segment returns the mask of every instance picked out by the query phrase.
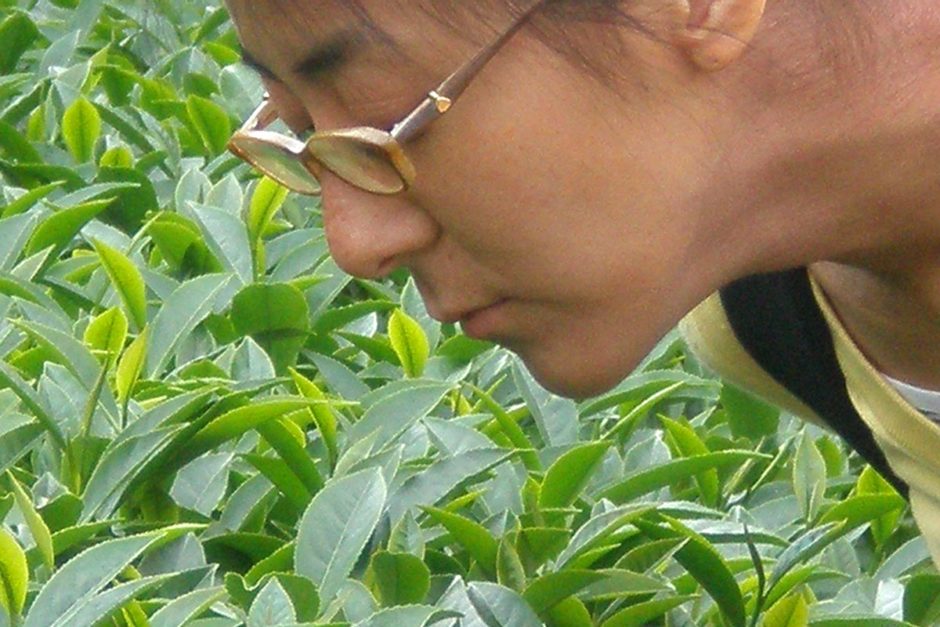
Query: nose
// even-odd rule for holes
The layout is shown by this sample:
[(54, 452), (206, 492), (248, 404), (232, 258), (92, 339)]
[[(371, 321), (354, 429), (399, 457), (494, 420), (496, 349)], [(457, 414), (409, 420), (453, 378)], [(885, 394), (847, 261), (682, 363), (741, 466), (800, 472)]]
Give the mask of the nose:
[(434, 243), (440, 233), (440, 227), (432, 217), (405, 194), (386, 196), (372, 194), (351, 186), (325, 171), (321, 177), (323, 222), (328, 245), (336, 264), (347, 273), (362, 278), (382, 278), (399, 267), (408, 265), (409, 260)]

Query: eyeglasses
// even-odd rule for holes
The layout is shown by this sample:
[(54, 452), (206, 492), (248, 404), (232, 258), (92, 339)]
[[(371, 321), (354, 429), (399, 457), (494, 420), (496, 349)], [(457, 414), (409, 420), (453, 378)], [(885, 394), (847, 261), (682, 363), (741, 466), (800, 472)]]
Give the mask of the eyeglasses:
[(416, 179), (416, 170), (404, 152), (403, 145), (426, 129), (429, 124), (449, 111), (456, 100), (485, 65), (518, 30), (543, 0), (536, 0), (495, 40), (447, 78), (412, 111), (388, 131), (366, 126), (315, 132), (305, 141), (265, 129), (279, 117), (266, 93), (264, 100), (243, 125), (231, 138), (228, 145), (230, 151), (285, 187), (302, 194), (317, 195), (320, 191), (319, 174), (324, 168), (353, 186), (375, 194), (390, 195), (406, 191)]

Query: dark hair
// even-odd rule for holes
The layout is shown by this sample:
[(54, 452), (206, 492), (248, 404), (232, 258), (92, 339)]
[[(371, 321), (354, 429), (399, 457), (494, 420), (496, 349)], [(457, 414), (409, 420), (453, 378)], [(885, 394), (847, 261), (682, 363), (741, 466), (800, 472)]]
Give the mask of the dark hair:
[[(641, 20), (624, 12), (622, 0), (544, 0), (530, 20), (531, 33), (544, 45), (572, 64), (588, 72), (603, 85), (608, 86), (617, 79), (626, 78), (629, 74), (623, 71), (627, 52), (623, 38), (624, 29), (655, 39), (657, 35)], [(451, 0), (408, 0), (409, 7), (418, 6), (429, 17), (459, 37), (472, 38), (479, 32), (480, 41), (474, 42), (483, 45), (488, 34), (495, 34), (506, 26), (506, 22), (517, 16), (530, 6), (532, 0), (480, 0), (464, 3)], [(370, 34), (394, 46), (394, 42), (373, 22), (359, 0), (344, 0), (345, 8), (357, 16)], [(630, 59), (630, 66), (635, 68), (640, 59)], [(602, 28), (581, 29), (580, 25)], [(407, 51), (397, 50), (403, 55), (410, 56)], [(467, 24), (474, 24), (474, 29), (468, 29)]]
[[(750, 44), (751, 54), (760, 53), (750, 90), (761, 101), (772, 100), (782, 93), (804, 90), (810, 82), (827, 99), (865, 76), (870, 80), (881, 63), (876, 57), (880, 47), (873, 45), (875, 22), (867, 13), (884, 0), (793, 0), (772, 4), (773, 14), (765, 16), (761, 37)], [(616, 94), (622, 94), (624, 84), (645, 91), (644, 77), (648, 76), (642, 55), (633, 54), (626, 35), (637, 35), (666, 44), (645, 17), (630, 14), (630, 3), (622, 0), (543, 0), (526, 29), (545, 46)], [(507, 22), (529, 7), (531, 0), (476, 0), (469, 2), (454, 0), (383, 0), (391, 5), (422, 13), (459, 37), (481, 45), (506, 26)], [(383, 41), (402, 58), (415, 60), (412, 51), (403, 50), (372, 20), (363, 0), (342, 0), (342, 7), (356, 17), (367, 34)], [(287, 8), (315, 0), (268, 0)]]

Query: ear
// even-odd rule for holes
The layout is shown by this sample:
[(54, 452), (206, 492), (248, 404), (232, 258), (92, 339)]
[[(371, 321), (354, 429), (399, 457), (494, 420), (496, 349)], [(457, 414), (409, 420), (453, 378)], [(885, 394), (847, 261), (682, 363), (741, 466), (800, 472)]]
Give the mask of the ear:
[(688, 4), (688, 23), (673, 34), (674, 42), (696, 66), (705, 71), (714, 71), (722, 69), (740, 57), (746, 49), (759, 27), (765, 8), (766, 0), (675, 0), (680, 4)]

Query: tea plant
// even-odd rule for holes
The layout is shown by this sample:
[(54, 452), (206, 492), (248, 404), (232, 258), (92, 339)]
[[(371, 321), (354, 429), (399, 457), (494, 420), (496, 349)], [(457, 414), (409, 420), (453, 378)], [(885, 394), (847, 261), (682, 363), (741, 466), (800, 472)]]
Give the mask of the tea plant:
[(0, 624), (32, 627), (101, 625), (202, 627), (283, 625), (572, 627), (646, 625), (795, 626), (940, 624), (940, 578), (899, 494), (832, 436), (770, 408), (704, 373), (673, 333), (618, 388), (580, 404), (552, 396), (537, 385), (512, 355), (429, 319), (413, 283), (402, 275), (380, 282), (351, 279), (329, 259), (317, 206), (252, 173), (223, 150), (229, 134), (262, 96), (259, 81), (243, 67), (226, 13), (217, 3), (132, 0), (4, 0), (0, 8), (0, 492)]

